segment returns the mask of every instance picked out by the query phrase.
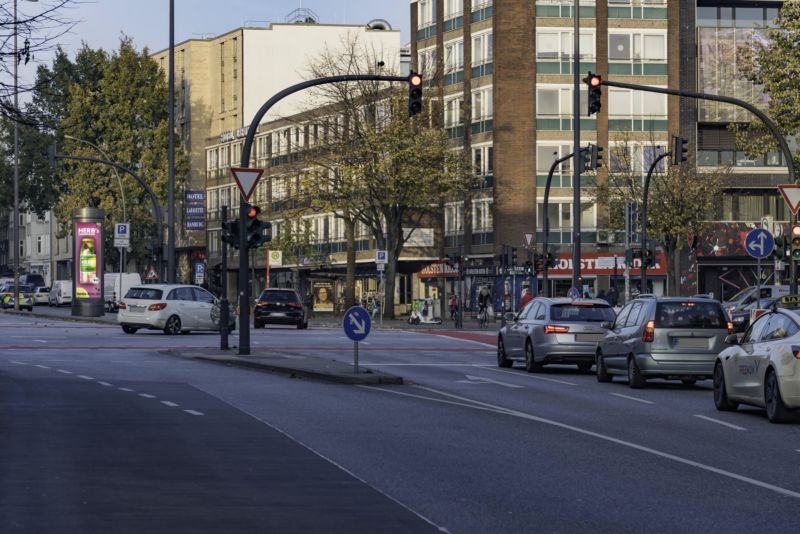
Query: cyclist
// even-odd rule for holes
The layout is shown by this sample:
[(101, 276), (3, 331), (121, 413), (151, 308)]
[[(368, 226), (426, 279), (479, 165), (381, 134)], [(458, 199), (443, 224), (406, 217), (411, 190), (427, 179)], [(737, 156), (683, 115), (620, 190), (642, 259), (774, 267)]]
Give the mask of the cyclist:
[(491, 299), (491, 294), (488, 286), (484, 286), (479, 292), (478, 297), (478, 319), (481, 327), (485, 326), (488, 321), (488, 307), (490, 303)]

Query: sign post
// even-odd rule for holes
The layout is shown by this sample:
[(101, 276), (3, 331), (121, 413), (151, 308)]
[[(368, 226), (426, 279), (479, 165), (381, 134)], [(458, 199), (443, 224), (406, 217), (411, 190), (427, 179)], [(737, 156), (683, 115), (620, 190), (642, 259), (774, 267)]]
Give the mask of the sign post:
[(119, 279), (118, 281), (119, 289), (116, 293), (118, 301), (124, 296), (121, 294), (122, 288), (122, 275), (125, 263), (124, 258), (125, 249), (130, 247), (130, 223), (115, 223), (114, 238), (114, 246), (118, 249), (119, 257)]
[(745, 238), (745, 248), (749, 255), (757, 259), (757, 307), (760, 307), (761, 299), (761, 286), (762, 282), (761, 259), (768, 257), (773, 253), (775, 244), (773, 236), (766, 228), (757, 228), (749, 231)]
[(371, 319), (369, 313), (365, 308), (358, 306), (353, 306), (345, 312), (343, 320), (343, 329), (348, 338), (354, 341), (354, 373), (358, 374), (358, 343), (367, 337), (371, 328)]

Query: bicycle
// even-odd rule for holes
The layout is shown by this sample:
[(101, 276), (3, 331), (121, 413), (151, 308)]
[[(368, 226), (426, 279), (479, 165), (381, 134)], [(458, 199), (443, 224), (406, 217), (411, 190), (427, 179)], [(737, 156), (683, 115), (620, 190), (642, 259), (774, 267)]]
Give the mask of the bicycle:
[(488, 314), (487, 309), (486, 307), (482, 307), (479, 312), (478, 316), (479, 328), (483, 328), (487, 327), (488, 323)]

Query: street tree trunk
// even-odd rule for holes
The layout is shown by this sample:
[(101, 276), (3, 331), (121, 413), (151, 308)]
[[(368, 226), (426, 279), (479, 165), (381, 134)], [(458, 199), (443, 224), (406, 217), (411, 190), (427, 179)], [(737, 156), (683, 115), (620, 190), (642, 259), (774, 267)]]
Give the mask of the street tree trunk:
[(355, 233), (355, 222), (354, 218), (348, 216), (343, 218), (344, 224), (344, 232), (347, 245), (346, 260), (345, 298), (345, 310), (355, 305), (355, 282), (356, 260)]

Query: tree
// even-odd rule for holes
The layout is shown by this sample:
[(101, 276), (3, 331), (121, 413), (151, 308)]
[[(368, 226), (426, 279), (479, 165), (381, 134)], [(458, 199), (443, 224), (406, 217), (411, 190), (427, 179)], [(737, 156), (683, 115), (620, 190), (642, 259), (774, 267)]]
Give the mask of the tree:
[[(648, 201), (648, 238), (662, 245), (667, 261), (667, 288), (670, 295), (679, 295), (681, 271), (680, 252), (687, 248), (692, 236), (709, 226), (715, 212), (724, 177), (729, 173), (728, 169), (698, 172), (692, 159), (680, 166), (669, 166), (669, 158), (665, 158), (651, 177)], [(641, 203), (645, 176), (650, 164), (661, 151), (649, 148), (659, 146), (651, 137), (647, 146), (635, 142), (631, 132), (623, 132), (618, 136), (611, 150), (607, 179), (599, 181), (593, 193), (595, 202), (608, 210), (607, 228), (618, 231), (624, 229), (624, 206), (626, 202)], [(641, 168), (640, 161), (645, 161), (645, 168)]]

